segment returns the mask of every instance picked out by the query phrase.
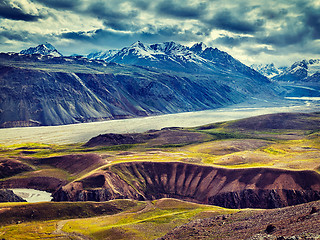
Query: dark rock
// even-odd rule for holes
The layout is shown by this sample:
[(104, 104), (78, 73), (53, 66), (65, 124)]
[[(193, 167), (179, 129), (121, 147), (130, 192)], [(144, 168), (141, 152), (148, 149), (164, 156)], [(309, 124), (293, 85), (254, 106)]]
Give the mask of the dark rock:
[(12, 190), (8, 190), (7, 189), (3, 190), (0, 190), (0, 202), (25, 202), (27, 201), (23, 199), (15, 194), (14, 193)]
[(274, 225), (270, 224), (266, 227), (265, 232), (265, 233), (269, 234), (274, 232), (276, 229), (276, 227)]
[(313, 214), (319, 211), (316, 207), (312, 207), (311, 212), (310, 210), (310, 214)]

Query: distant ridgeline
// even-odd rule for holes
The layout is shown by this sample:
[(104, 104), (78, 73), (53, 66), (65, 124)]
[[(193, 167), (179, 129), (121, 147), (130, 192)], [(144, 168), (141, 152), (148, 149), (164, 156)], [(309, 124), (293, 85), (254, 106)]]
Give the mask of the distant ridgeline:
[(154, 115), (213, 109), (241, 102), (254, 96), (265, 99), (275, 98), (281, 90), (278, 85), (249, 67), (243, 64), (226, 53), (214, 48), (207, 47), (202, 44), (196, 44), (190, 48), (171, 42), (147, 46), (138, 41), (129, 47), (110, 53), (106, 60), (90, 59), (80, 56), (64, 57), (49, 43), (17, 53), (0, 53), (0, 127), (57, 125)]

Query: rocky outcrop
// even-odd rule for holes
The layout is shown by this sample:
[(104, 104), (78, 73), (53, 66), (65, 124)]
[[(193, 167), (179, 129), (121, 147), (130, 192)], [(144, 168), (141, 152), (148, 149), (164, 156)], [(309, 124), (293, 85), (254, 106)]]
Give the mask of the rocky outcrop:
[(216, 168), (216, 167), (188, 164), (177, 162), (127, 162), (113, 165), (81, 180), (70, 183), (62, 187), (53, 194), (53, 200), (58, 201), (104, 201), (112, 199), (127, 198), (141, 200), (152, 200), (166, 197), (180, 199), (199, 203), (210, 204), (231, 208), (274, 208), (288, 206), (320, 199), (320, 175), (312, 171), (293, 171), (265, 168), (234, 169)]
[(2, 189), (4, 190), (0, 190), (0, 202), (25, 202), (27, 201), (23, 199), (15, 194), (14, 194), (12, 190)]

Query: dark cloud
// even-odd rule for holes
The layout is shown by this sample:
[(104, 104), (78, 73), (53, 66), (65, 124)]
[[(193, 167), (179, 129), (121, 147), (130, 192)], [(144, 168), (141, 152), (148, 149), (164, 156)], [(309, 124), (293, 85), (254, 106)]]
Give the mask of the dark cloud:
[(65, 39), (70, 39), (82, 41), (90, 41), (92, 39), (88, 33), (83, 31), (78, 31), (80, 32), (67, 32), (63, 33), (58, 37), (67, 38)]
[(260, 37), (256, 37), (257, 42), (270, 45), (282, 47), (290, 45), (294, 45), (299, 44), (297, 45), (305, 44), (309, 39), (309, 33), (308, 29), (304, 28), (292, 28), (291, 31), (278, 31), (265, 36)]
[(3, 18), (14, 20), (28, 21), (32, 22), (33, 21), (37, 21), (42, 18), (44, 18), (44, 16), (30, 14), (23, 11), (22, 9), (11, 5), (9, 1), (3, 0), (5, 1), (0, 1), (0, 17)]
[[(135, 18), (138, 14), (139, 13), (135, 10), (130, 9), (127, 11), (118, 8), (114, 6), (113, 7), (109, 5), (104, 1), (95, 1), (97, 2), (92, 2), (87, 9), (83, 10), (83, 13), (85, 13), (98, 18), (108, 20), (116, 20), (131, 19)], [(114, 10), (117, 9), (117, 11)]]
[(100, 29), (86, 32), (82, 31), (76, 32), (67, 32), (62, 34), (56, 37), (70, 39), (82, 42), (83, 43), (89, 43), (101, 46), (103, 46), (107, 44), (111, 46), (119, 46), (119, 43), (123, 46), (122, 44), (127, 44), (132, 43), (132, 34), (123, 32), (117, 32), (104, 29)]
[(108, 28), (109, 28), (120, 31), (139, 31), (137, 30), (141, 29), (141, 25), (135, 24), (131, 21), (119, 20), (109, 19), (104, 21), (104, 25)]
[(139, 40), (143, 42), (148, 43), (162, 42), (171, 40), (178, 41), (200, 41), (203, 37), (197, 35), (191, 30), (185, 30), (177, 25), (158, 27), (149, 24), (145, 27), (143, 31), (134, 32), (112, 31), (114, 30), (100, 29), (86, 32), (82, 31), (76, 32), (67, 32), (62, 34), (57, 37), (61, 38), (70, 39), (83, 42), (84, 43), (90, 43), (98, 45), (103, 46), (107, 44), (115, 48), (121, 48)]
[(227, 46), (233, 48), (231, 47), (239, 46), (243, 43), (245, 42), (249, 42), (253, 40), (252, 37), (237, 37), (223, 36), (214, 40), (213, 43), (216, 44)]
[(286, 9), (272, 9), (268, 8), (270, 9), (262, 9), (261, 16), (267, 18), (265, 19), (273, 20), (277, 20), (281, 19), (287, 15), (288, 14), (288, 10)]
[(46, 42), (48, 38), (48, 36), (41, 34), (30, 33), (28, 30), (24, 30), (18, 31), (10, 29), (8, 29), (4, 27), (0, 27), (0, 42), (7, 42), (7, 44), (9, 43), (8, 40), (15, 41), (15, 42), (19, 41), (25, 43), (29, 42), (33, 43), (32, 42), (39, 44), (40, 43)]
[(76, 0), (78, 1), (72, 0), (34, 0), (32, 1), (37, 2), (50, 8), (66, 10), (74, 10), (78, 8), (78, 7), (82, 5), (82, 0)]
[(315, 39), (320, 39), (320, 8), (311, 8), (309, 7), (304, 10), (305, 17), (304, 18), (304, 19), (306, 26), (310, 32), (312, 38)]
[(264, 20), (262, 19), (246, 20), (247, 18), (246, 17), (242, 15), (238, 15), (238, 13), (236, 12), (232, 12), (229, 10), (225, 10), (218, 12), (209, 20), (206, 22), (213, 28), (215, 28), (225, 30), (236, 33), (254, 33), (262, 30), (264, 24)]
[[(134, 9), (122, 9), (119, 5), (120, 3), (125, 1), (110, 0), (106, 1), (100, 0), (90, 0), (87, 4), (82, 0), (33, 0), (50, 8), (58, 10), (68, 10), (80, 15), (89, 16), (110, 21), (114, 23), (115, 20), (131, 19), (136, 17), (139, 13)], [(137, 0), (133, 2), (140, 7), (146, 7), (148, 6), (143, 0)]]
[(181, 18), (196, 19), (200, 18), (205, 12), (207, 8), (207, 4), (206, 3), (202, 3), (195, 5), (189, 5), (184, 1), (179, 2), (169, 1), (162, 1), (157, 4), (156, 9), (157, 13), (162, 15), (169, 16), (177, 18)]
[(149, 0), (134, 0), (136, 1), (131, 1), (131, 3), (135, 4), (133, 5), (140, 9), (142, 10), (146, 10), (149, 9), (151, 1)]
[(21, 41), (25, 41), (26, 39), (25, 35), (21, 34), (21, 32), (19, 32), (19, 33), (6, 30), (2, 30), (4, 31), (0, 31), (0, 39), (1, 41), (10, 40)]

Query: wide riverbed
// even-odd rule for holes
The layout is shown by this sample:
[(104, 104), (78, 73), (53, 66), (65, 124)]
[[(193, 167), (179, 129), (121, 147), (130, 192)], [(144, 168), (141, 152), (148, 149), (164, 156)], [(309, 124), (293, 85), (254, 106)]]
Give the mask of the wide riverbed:
[(86, 142), (91, 138), (100, 134), (109, 133), (124, 133), (143, 132), (152, 129), (160, 129), (166, 127), (193, 127), (211, 123), (238, 119), (265, 114), (284, 112), (311, 112), (320, 110), (320, 103), (319, 99), (309, 100), (302, 99), (297, 101), (286, 101), (281, 103), (277, 102), (258, 102), (235, 105), (229, 107), (212, 110), (193, 112), (173, 114), (140, 118), (106, 121), (100, 122), (86, 123), (58, 126), (20, 128), (0, 129), (0, 144), (7, 145), (22, 143), (33, 142), (55, 144), (69, 144), (82, 142)]

